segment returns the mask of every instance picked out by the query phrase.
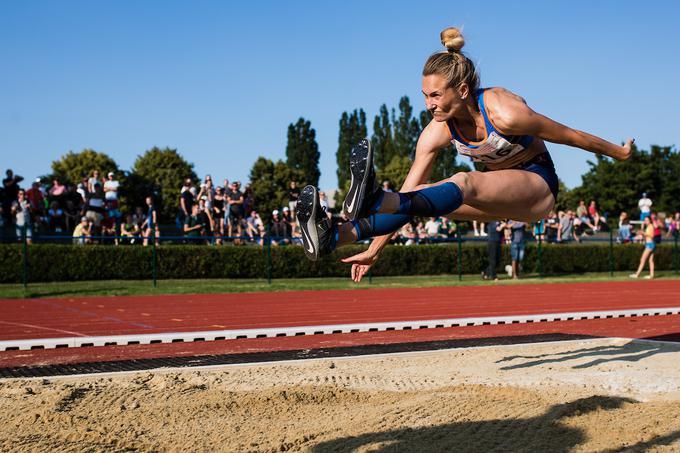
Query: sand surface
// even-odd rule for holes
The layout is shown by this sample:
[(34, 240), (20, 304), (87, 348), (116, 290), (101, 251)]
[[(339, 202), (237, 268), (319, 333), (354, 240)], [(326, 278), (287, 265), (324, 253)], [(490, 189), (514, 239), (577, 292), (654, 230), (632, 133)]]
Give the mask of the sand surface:
[(398, 355), (224, 367), (210, 370), (162, 371), (62, 379), (0, 380), (0, 451), (308, 451), (317, 452), (344, 451), (551, 452), (680, 451), (680, 345), (620, 340), (590, 340), (545, 344), (503, 346)]

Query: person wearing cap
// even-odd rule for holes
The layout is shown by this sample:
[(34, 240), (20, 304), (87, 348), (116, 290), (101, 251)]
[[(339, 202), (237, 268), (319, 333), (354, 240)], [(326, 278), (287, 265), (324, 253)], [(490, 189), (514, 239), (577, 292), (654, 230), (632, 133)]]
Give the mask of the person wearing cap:
[(291, 212), (288, 206), (284, 206), (282, 210), (282, 219), (286, 225), (286, 238), (290, 240), (292, 239), (294, 226), (295, 221), (291, 215)]
[(105, 197), (106, 201), (118, 201), (118, 194), (119, 182), (114, 179), (114, 172), (109, 172), (107, 176), (107, 180), (104, 184), (104, 189)]
[(40, 179), (33, 182), (31, 188), (26, 191), (26, 198), (29, 202), (31, 206), (32, 213), (36, 216), (36, 220), (40, 220), (39, 217), (44, 214), (44, 208), (45, 198), (40, 188)]
[(640, 210), (640, 221), (644, 221), (644, 219), (650, 216), (651, 212), (652, 200), (647, 197), (647, 193), (646, 192), (642, 194), (642, 198), (639, 201), (638, 205)]
[(81, 216), (81, 221), (75, 228), (73, 232), (73, 243), (77, 245), (83, 245), (90, 242), (91, 230), (91, 224), (87, 217)]
[(270, 234), (272, 239), (271, 241), (272, 245), (284, 244), (288, 243), (287, 236), (287, 228), (286, 223), (280, 215), (279, 210), (272, 210), (272, 217), (270, 223)]

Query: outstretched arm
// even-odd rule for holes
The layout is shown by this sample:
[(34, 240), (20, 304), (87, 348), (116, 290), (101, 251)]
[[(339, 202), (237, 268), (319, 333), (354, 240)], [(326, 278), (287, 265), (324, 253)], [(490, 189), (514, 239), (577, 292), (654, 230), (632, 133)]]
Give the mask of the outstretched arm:
[(503, 134), (514, 135), (532, 135), (550, 142), (577, 147), (594, 153), (608, 156), (620, 160), (627, 160), (631, 156), (634, 139), (630, 139), (622, 146), (614, 144), (591, 134), (568, 127), (532, 110), (522, 98), (506, 90), (494, 89), (495, 92), (491, 95), (492, 100), (489, 113), (494, 124)]
[[(421, 133), (416, 148), (415, 159), (403, 184), (400, 191), (405, 192), (415, 190), (416, 186), (425, 183), (429, 179), (438, 151), (450, 144), (450, 136), (446, 123), (442, 123), (432, 120)], [(367, 250), (359, 254), (343, 259), (344, 263), (352, 263), (351, 276), (355, 282), (359, 282), (377, 259), (380, 252), (387, 245), (392, 234), (375, 237)]]

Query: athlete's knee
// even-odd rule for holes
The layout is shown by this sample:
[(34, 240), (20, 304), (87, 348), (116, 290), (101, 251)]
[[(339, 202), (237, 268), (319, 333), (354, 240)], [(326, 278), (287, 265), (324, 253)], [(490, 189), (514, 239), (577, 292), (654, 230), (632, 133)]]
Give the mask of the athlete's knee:
[(447, 182), (452, 182), (456, 184), (461, 190), (464, 198), (466, 202), (471, 200), (476, 197), (476, 193), (474, 181), (469, 172), (458, 172), (449, 178)]

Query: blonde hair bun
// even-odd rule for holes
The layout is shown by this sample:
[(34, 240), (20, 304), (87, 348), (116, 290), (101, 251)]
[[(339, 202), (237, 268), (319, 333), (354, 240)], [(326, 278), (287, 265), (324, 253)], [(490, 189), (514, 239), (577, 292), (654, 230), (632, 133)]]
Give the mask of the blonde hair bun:
[(442, 45), (444, 45), (449, 52), (458, 52), (464, 47), (465, 41), (459, 29), (454, 27), (450, 27), (445, 29), (440, 33), (440, 37)]

